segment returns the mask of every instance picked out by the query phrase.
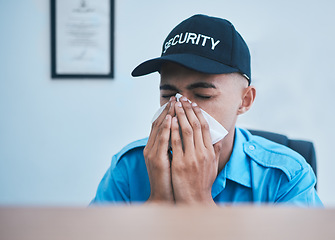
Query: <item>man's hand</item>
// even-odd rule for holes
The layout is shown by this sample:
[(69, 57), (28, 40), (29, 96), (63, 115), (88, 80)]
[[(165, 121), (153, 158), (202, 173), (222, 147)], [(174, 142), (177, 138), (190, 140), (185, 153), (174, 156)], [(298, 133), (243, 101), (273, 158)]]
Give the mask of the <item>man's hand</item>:
[[(176, 203), (203, 203), (214, 204), (211, 194), (211, 189), (218, 172), (218, 164), (220, 147), (220, 143), (212, 145), (208, 123), (203, 116), (199, 107), (194, 103), (189, 103), (186, 98), (181, 98), (181, 102), (176, 102), (175, 107), (176, 117), (172, 117), (171, 130), (171, 141), (173, 156), (171, 166), (173, 189)], [(182, 137), (179, 135), (181, 130)]]
[(171, 161), (171, 157), (169, 153), (169, 144), (171, 128), (171, 119), (175, 114), (174, 107), (176, 100), (173, 96), (164, 110), (158, 118), (153, 122), (151, 132), (149, 137), (148, 142), (143, 152), (145, 160), (149, 178), (151, 190), (151, 194), (147, 202), (169, 202), (174, 203), (173, 189), (172, 188), (170, 161)]

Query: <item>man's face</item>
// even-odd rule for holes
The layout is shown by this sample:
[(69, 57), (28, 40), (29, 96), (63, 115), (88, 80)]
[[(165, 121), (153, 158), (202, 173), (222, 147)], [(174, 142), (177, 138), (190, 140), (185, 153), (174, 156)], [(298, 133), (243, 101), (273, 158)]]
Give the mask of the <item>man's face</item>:
[(197, 103), (200, 108), (201, 108), (213, 117), (229, 131), (234, 129), (237, 117), (241, 113), (240, 109), (243, 101), (243, 97), (248, 86), (248, 81), (244, 77), (237, 73), (227, 74), (205, 74), (197, 72), (173, 63), (165, 63), (161, 70), (160, 97), (160, 104), (162, 105), (169, 101), (170, 97), (173, 96), (177, 93), (179, 93), (186, 97), (191, 101)]

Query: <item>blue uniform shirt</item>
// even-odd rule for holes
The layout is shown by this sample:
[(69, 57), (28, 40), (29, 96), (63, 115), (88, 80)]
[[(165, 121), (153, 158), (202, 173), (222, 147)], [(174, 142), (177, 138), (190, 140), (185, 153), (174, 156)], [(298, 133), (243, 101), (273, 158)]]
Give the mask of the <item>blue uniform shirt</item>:
[[(251, 135), (247, 130), (236, 128), (233, 151), (230, 159), (223, 170), (218, 175), (212, 187), (212, 197), (217, 204), (264, 203), (276, 204), (285, 203), (303, 206), (323, 206), (315, 190), (316, 178), (312, 169), (302, 156), (290, 149), (261, 137)], [(110, 167), (99, 184), (96, 195), (92, 203), (135, 203), (147, 201), (150, 195), (150, 184), (143, 154), (143, 150), (147, 142), (147, 138), (133, 142), (125, 147), (120, 152), (113, 156)]]

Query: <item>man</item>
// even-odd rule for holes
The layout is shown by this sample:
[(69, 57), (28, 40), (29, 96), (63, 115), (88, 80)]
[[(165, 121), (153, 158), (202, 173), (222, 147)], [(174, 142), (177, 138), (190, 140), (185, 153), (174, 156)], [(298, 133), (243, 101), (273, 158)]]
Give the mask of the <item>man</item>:
[[(235, 127), (238, 116), (249, 110), (253, 103), (256, 93), (255, 88), (251, 85), (250, 56), (247, 45), (231, 23), (226, 20), (202, 15), (195, 15), (182, 22), (170, 32), (163, 45), (161, 57), (144, 62), (133, 71), (132, 76), (140, 76), (157, 71), (161, 73), (160, 92), (160, 104), (166, 106), (157, 119), (153, 122), (151, 132), (148, 138), (131, 143), (114, 156), (110, 167), (99, 185), (96, 196), (92, 203), (121, 202), (127, 203), (150, 202), (191, 204), (196, 203), (211, 205), (229, 203), (288, 203), (297, 205), (312, 206), (323, 205), (314, 189), (316, 179), (311, 168), (300, 155), (285, 147), (252, 135), (246, 130)], [(213, 145), (210, 132), (210, 125), (204, 117), (202, 110), (206, 112), (224, 127), (229, 132), (224, 138)], [(184, 96), (178, 101), (175, 96), (178, 93)]]

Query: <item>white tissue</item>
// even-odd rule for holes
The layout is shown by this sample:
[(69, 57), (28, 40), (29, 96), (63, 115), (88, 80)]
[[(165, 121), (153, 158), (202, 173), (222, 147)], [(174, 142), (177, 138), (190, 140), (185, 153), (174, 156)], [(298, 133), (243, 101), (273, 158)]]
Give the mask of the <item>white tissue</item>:
[[(214, 144), (218, 142), (224, 138), (228, 133), (228, 132), (223, 126), (207, 113), (203, 110), (201, 108), (201, 111), (204, 117), (208, 123), (209, 125), (211, 138), (212, 140), (212, 144)], [(151, 122), (154, 122), (159, 116), (163, 111), (168, 103), (166, 103), (158, 109), (156, 113), (154, 115)], [(178, 93), (175, 96), (178, 102), (182, 95)], [(190, 103), (192, 102), (190, 101), (189, 101)]]

